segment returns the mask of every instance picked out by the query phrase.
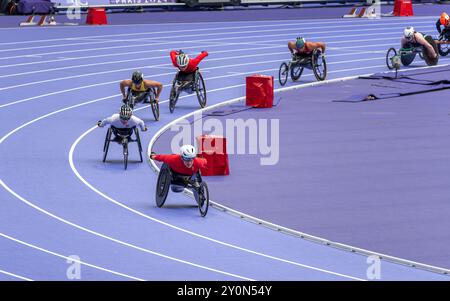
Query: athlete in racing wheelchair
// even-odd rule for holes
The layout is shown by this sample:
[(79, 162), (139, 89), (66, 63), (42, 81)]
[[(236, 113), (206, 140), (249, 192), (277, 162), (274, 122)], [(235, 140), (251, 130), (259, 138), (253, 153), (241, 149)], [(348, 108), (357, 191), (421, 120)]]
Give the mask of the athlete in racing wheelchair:
[[(444, 12), (443, 12), (440, 17), (436, 23), (436, 28), (439, 34), (439, 38), (435, 41), (438, 45), (439, 54), (442, 56), (447, 56), (450, 51), (450, 18), (448, 14)], [(443, 26), (443, 28), (440, 27)]]
[[(140, 156), (140, 162), (143, 162), (142, 153), (142, 146), (139, 133), (137, 126), (139, 126), (142, 131), (147, 131), (147, 127), (143, 121), (137, 117), (132, 115), (132, 109), (127, 105), (122, 105), (119, 114), (114, 114), (107, 118), (97, 122), (97, 127), (103, 127), (106, 125), (110, 125), (107, 132), (105, 139), (103, 151), (103, 162), (105, 162), (107, 157), (110, 142), (115, 142), (122, 145), (123, 149), (124, 163), (124, 168), (127, 169), (128, 161), (128, 143), (133, 142), (137, 142)], [(131, 138), (134, 132), (135, 138)]]
[[(163, 86), (160, 82), (149, 80), (144, 79), (143, 73), (139, 70), (133, 72), (131, 80), (125, 80), (121, 81), (120, 86), (120, 90), (122, 94), (122, 100), (124, 104), (128, 104), (133, 110), (136, 104), (140, 102), (146, 103), (150, 103), (155, 120), (158, 121), (159, 119), (159, 98), (162, 91)], [(127, 91), (124, 90), (127, 88)]]
[(437, 45), (434, 40), (430, 35), (423, 34), (419, 32), (415, 31), (414, 27), (408, 26), (410, 27), (405, 28), (403, 36), (401, 40), (401, 47), (399, 51), (394, 48), (389, 49), (386, 55), (386, 63), (389, 69), (394, 69), (394, 62), (399, 55), (401, 63), (405, 66), (409, 66), (414, 60), (417, 54), (424, 59), (428, 66), (432, 66), (437, 65), (439, 58), (438, 50)]
[(209, 193), (207, 185), (202, 179), (200, 172), (200, 168), (206, 167), (206, 159), (197, 157), (197, 153), (195, 147), (191, 145), (183, 145), (180, 150), (180, 154), (160, 155), (153, 153), (151, 154), (150, 159), (157, 161), (164, 162), (159, 173), (156, 190), (156, 205), (161, 208), (164, 204), (170, 187), (173, 192), (178, 193), (183, 192), (186, 188), (192, 191), (197, 202), (201, 216), (204, 217), (207, 213), (209, 205)]
[(179, 69), (173, 81), (169, 99), (169, 108), (171, 113), (173, 113), (177, 101), (182, 90), (190, 93), (196, 92), (201, 109), (205, 107), (207, 102), (206, 91), (204, 80), (198, 66), (202, 59), (209, 55), (207, 51), (202, 51), (196, 58), (192, 59), (181, 50), (177, 51), (171, 51), (170, 55), (173, 65)]
[(318, 81), (322, 81), (326, 79), (327, 70), (325, 56), (325, 44), (321, 42), (307, 42), (303, 37), (299, 37), (294, 41), (288, 41), (288, 47), (292, 56), (290, 63), (283, 62), (280, 67), (279, 72), (279, 82), (283, 87), (286, 83), (290, 72), (292, 81), (297, 81), (303, 73), (304, 68), (312, 69), (315, 76)]

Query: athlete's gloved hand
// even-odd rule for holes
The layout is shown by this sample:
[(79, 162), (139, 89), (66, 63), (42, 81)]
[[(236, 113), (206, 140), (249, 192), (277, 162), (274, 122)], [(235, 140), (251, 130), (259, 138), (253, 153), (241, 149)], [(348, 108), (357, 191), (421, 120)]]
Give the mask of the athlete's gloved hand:
[(143, 132), (147, 131), (147, 126), (144, 126)]
[(100, 127), (101, 127), (101, 125), (102, 121), (100, 120), (97, 122), (97, 126)]

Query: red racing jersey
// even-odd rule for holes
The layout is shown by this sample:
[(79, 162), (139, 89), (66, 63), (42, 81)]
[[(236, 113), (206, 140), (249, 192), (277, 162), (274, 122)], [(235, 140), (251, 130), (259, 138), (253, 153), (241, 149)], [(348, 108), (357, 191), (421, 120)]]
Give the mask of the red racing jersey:
[(182, 159), (180, 155), (176, 154), (170, 154), (166, 155), (162, 154), (160, 155), (155, 155), (154, 160), (162, 162), (168, 164), (171, 169), (177, 173), (191, 176), (198, 172), (199, 169), (206, 167), (207, 160), (203, 158), (195, 158), (193, 164), (191, 168), (187, 168), (184, 164)]
[[(194, 72), (198, 66), (202, 59), (209, 55), (207, 51), (202, 51), (196, 58), (192, 59), (190, 57), (189, 62), (189, 63), (187, 67), (183, 72), (188, 73)], [(178, 52), (176, 51), (171, 51), (170, 54), (171, 59), (174, 66), (178, 68), (178, 65), (176, 61), (176, 56), (177, 58)]]

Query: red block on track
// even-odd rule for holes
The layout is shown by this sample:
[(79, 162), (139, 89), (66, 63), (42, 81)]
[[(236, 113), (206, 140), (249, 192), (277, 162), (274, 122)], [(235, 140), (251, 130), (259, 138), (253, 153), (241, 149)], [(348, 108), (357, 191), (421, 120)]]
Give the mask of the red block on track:
[(221, 136), (202, 135), (197, 137), (197, 143), (199, 150), (199, 155), (207, 160), (207, 167), (202, 169), (201, 170), (201, 174), (205, 176), (222, 175), (229, 175), (229, 165), (228, 156), (226, 150), (226, 138)]
[(95, 25), (102, 25), (107, 24), (107, 19), (106, 12), (104, 8), (89, 8), (88, 11), (87, 19), (86, 20), (86, 24)]
[(260, 108), (270, 108), (273, 106), (274, 88), (274, 80), (273, 76), (259, 75), (252, 75), (247, 77), (246, 78), (246, 105), (255, 107)]

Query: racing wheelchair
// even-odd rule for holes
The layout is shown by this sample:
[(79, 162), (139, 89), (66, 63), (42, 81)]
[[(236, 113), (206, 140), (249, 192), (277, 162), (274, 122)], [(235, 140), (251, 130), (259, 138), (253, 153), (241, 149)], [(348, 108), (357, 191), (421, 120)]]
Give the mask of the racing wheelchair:
[(135, 105), (139, 102), (150, 103), (151, 107), (155, 120), (156, 122), (157, 120), (158, 122), (160, 113), (159, 112), (159, 103), (155, 100), (156, 98), (156, 90), (154, 87), (150, 87), (146, 92), (140, 92), (145, 94), (138, 94), (134, 92), (129, 88), (128, 87), (127, 94), (125, 104), (128, 104), (133, 110)]
[(197, 68), (195, 72), (187, 74), (182, 72), (183, 71), (178, 71), (173, 81), (169, 99), (169, 109), (171, 113), (173, 113), (180, 94), (183, 90), (189, 93), (196, 93), (200, 107), (203, 108), (206, 106), (207, 99), (205, 83), (199, 68)]
[(390, 48), (387, 52), (386, 57), (386, 61), (387, 67), (391, 70), (395, 68), (394, 61), (396, 57), (400, 57), (401, 64), (405, 66), (409, 66), (414, 60), (418, 53), (421, 59), (425, 60), (428, 66), (432, 66), (437, 65), (439, 58), (439, 54), (438, 47), (436, 43), (431, 36), (427, 35), (425, 38), (427, 42), (431, 44), (437, 54), (438, 54), (436, 58), (431, 58), (428, 54), (428, 52), (425, 47), (421, 46), (417, 47), (406, 48), (402, 48), (398, 51), (394, 48)]
[(279, 69), (279, 77), (278, 77), (280, 85), (284, 86), (286, 83), (290, 72), (291, 79), (296, 82), (301, 76), (303, 72), (304, 68), (312, 69), (315, 76), (318, 81), (322, 81), (326, 79), (327, 69), (325, 57), (322, 53), (322, 51), (316, 48), (311, 52), (313, 53), (303, 56), (299, 56), (293, 53), (291, 61), (287, 63), (285, 62), (282, 63)]
[(209, 192), (207, 184), (202, 179), (200, 171), (192, 176), (181, 175), (175, 172), (164, 162), (158, 176), (155, 199), (157, 207), (162, 207), (166, 200), (170, 187), (172, 187), (172, 191), (177, 192), (182, 192), (186, 188), (192, 191), (199, 208), (200, 215), (203, 217), (207, 215), (209, 204)]
[[(108, 129), (105, 139), (103, 151), (103, 162), (107, 161), (106, 160), (109, 148), (110, 142), (115, 142), (122, 145), (123, 149), (124, 167), (125, 171), (127, 169), (128, 161), (128, 144), (131, 142), (137, 142), (140, 157), (140, 161), (142, 164), (143, 160), (142, 152), (143, 150), (138, 130), (136, 127), (128, 128), (117, 128), (111, 125)], [(135, 137), (133, 140), (132, 136), (134, 132)], [(114, 134), (114, 137), (111, 136)]]

